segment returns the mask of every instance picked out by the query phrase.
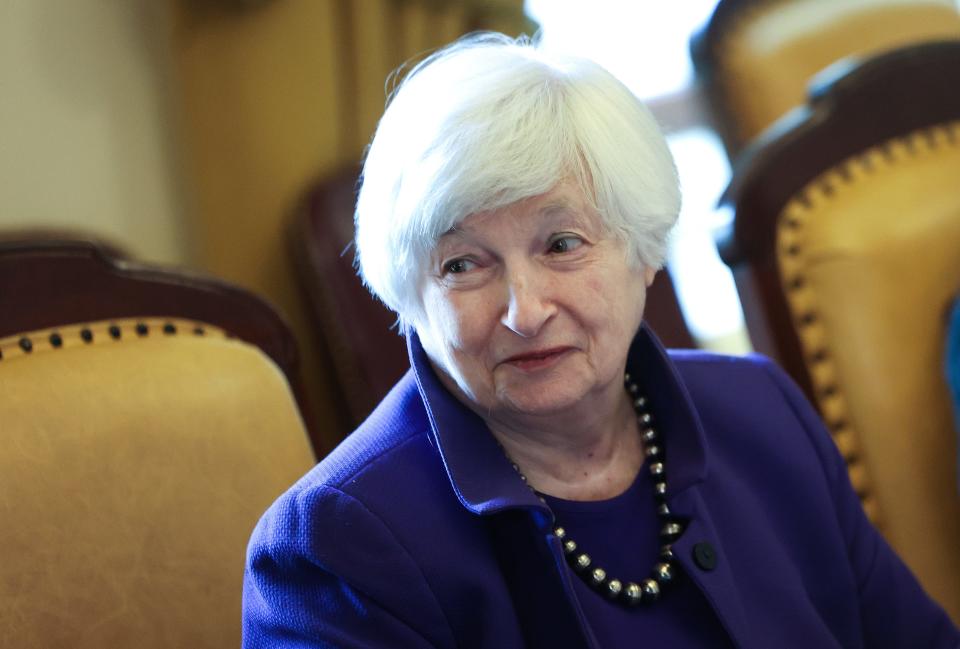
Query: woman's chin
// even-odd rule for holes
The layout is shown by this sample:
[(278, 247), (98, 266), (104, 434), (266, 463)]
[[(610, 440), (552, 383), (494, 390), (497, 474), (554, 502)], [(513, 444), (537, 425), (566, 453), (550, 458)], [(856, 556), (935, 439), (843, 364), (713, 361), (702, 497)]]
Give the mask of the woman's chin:
[(541, 377), (541, 380), (507, 381), (497, 387), (497, 399), (511, 412), (528, 416), (547, 416), (568, 411), (582, 401), (589, 391), (589, 387), (583, 377), (574, 380), (562, 377)]

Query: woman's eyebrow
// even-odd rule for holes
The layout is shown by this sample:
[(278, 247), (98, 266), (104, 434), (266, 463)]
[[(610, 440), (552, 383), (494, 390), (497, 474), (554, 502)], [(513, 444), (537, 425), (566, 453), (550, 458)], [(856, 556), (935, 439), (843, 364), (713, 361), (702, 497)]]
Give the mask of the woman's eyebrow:
[(453, 226), (446, 231), (442, 233), (438, 239), (438, 243), (443, 240), (452, 237), (462, 237), (467, 236), (468, 233), (458, 224)]
[[(574, 224), (583, 227), (589, 227), (591, 219), (585, 218), (581, 210), (577, 209), (571, 201), (564, 197), (559, 197), (542, 206), (537, 210), (535, 214), (553, 219), (567, 219)], [(471, 239), (471, 230), (469, 226), (461, 222), (454, 225), (440, 235), (438, 242), (454, 237)]]
[(574, 213), (576, 211), (571, 208), (571, 202), (563, 198), (558, 198), (541, 207), (539, 211), (542, 215), (549, 216), (560, 214)]
[(543, 216), (553, 221), (560, 221), (565, 224), (570, 224), (581, 228), (590, 229), (594, 224), (592, 219), (580, 209), (570, 202), (564, 199), (558, 199), (558, 200), (542, 207), (538, 212)]

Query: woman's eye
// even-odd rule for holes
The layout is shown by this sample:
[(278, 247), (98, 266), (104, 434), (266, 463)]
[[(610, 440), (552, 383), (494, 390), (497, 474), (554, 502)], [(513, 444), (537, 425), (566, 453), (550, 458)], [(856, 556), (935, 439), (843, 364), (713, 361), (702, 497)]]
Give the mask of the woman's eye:
[(467, 259), (455, 259), (444, 264), (443, 268), (444, 274), (459, 274), (464, 273), (474, 268), (477, 264)]
[(553, 253), (564, 253), (569, 252), (579, 247), (584, 242), (579, 237), (572, 235), (564, 235), (552, 240), (550, 244), (549, 251)]

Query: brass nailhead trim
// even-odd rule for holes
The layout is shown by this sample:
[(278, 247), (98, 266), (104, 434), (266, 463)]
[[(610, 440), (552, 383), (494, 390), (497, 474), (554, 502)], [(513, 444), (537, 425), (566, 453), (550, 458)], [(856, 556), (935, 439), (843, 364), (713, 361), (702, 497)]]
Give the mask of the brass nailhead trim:
[[(53, 349), (61, 349), (64, 343), (63, 337), (59, 331), (54, 330), (49, 333), (47, 339)], [(17, 344), (25, 354), (34, 352), (34, 344), (29, 336), (22, 336), (17, 340)], [(94, 341), (94, 332), (88, 327), (83, 327), (79, 332), (79, 337), (88, 345)], [(122, 339), (123, 329), (120, 325), (110, 324), (107, 330), (111, 338), (118, 340)], [(149, 331), (149, 326), (143, 322), (139, 322), (133, 327), (138, 336), (145, 336)], [(163, 326), (164, 334), (172, 335), (177, 333), (177, 326), (172, 322), (166, 322)], [(207, 332), (206, 328), (199, 324), (192, 326), (191, 332), (197, 336), (205, 336)], [(219, 330), (225, 339), (236, 339), (236, 335), (227, 331)], [(3, 349), (0, 349), (0, 360), (4, 359)]]

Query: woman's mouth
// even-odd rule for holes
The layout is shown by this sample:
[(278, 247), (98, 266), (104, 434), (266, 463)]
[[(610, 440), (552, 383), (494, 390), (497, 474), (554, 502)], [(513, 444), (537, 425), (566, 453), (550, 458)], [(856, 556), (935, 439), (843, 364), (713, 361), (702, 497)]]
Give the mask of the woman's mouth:
[(503, 361), (503, 363), (525, 371), (533, 371), (542, 369), (551, 366), (573, 349), (570, 347), (557, 347), (546, 349), (533, 351), (515, 355), (510, 357)]

